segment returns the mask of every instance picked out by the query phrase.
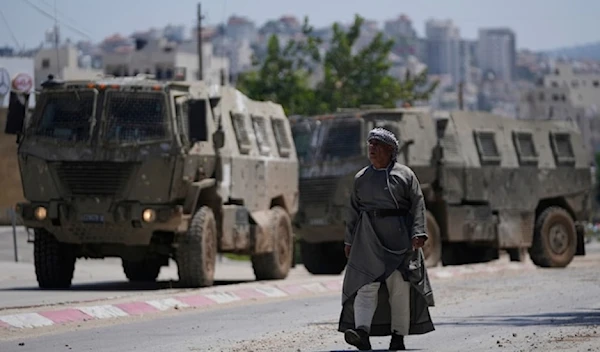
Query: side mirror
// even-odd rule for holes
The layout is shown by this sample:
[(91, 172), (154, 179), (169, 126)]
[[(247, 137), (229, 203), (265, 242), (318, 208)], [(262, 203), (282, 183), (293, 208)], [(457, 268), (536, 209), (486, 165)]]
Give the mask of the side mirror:
[(448, 119), (444, 118), (439, 118), (441, 119), (436, 120), (436, 131), (438, 140), (443, 138), (446, 129), (448, 124)]
[(24, 122), (26, 115), (29, 94), (20, 94), (10, 91), (9, 102), (7, 117), (4, 132), (6, 134), (14, 135), (18, 135), (22, 133)]
[(223, 130), (219, 128), (218, 130), (213, 133), (213, 141), (214, 147), (217, 149), (222, 149), (225, 143), (225, 135)]

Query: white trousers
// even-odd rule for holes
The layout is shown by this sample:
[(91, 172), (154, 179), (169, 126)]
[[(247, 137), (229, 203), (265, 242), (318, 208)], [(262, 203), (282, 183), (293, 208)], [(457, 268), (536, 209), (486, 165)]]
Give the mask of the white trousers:
[[(409, 331), (410, 319), (410, 282), (405, 282), (400, 271), (396, 270), (385, 280), (389, 295), (389, 302), (391, 309), (391, 326), (392, 332), (400, 335), (407, 336)], [(366, 329), (369, 333), (374, 314), (378, 304), (378, 293), (381, 283), (375, 282), (361, 287), (358, 291), (354, 303), (354, 311), (355, 327)]]

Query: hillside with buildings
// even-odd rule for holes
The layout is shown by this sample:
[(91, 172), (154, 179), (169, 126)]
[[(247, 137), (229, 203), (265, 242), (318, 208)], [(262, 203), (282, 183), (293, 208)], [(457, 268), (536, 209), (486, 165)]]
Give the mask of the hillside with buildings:
[[(597, 101), (600, 101), (599, 72), (600, 66), (597, 61), (557, 60), (549, 55), (525, 50), (517, 50), (515, 33), (509, 28), (481, 28), (476, 39), (462, 38), (459, 27), (450, 19), (430, 19), (424, 25), (424, 37), (418, 37), (414, 24), (407, 15), (401, 15), (380, 23), (367, 19), (363, 24), (356, 48), (367, 46), (379, 31), (396, 43), (389, 58), (392, 65), (389, 74), (399, 79), (405, 77), (405, 72), (418, 73), (427, 67), (430, 80), (439, 80), (440, 84), (428, 103), (436, 110), (451, 110), (459, 108), (458, 86), (462, 83), (463, 109), (493, 111), (509, 118), (568, 119), (576, 120), (587, 134), (591, 150), (600, 150)], [(99, 43), (73, 42), (60, 38), (58, 28), (45, 33), (45, 43), (36, 48), (22, 52), (7, 48), (0, 48), (0, 66), (13, 75), (19, 72), (30, 73), (37, 87), (51, 74), (63, 79), (89, 78), (102, 74), (120, 75), (153, 74), (157, 79), (194, 80), (200, 77), (210, 84), (235, 84), (240, 73), (253, 69), (253, 63), (264, 58), (268, 39), (275, 34), (283, 46), (288, 41), (302, 38), (302, 20), (293, 16), (283, 16), (260, 25), (243, 16), (232, 16), (225, 23), (204, 27), (201, 32), (201, 61), (198, 52), (197, 28), (173, 25), (158, 29), (141, 30), (130, 34), (111, 34)], [(333, 33), (330, 27), (315, 28), (314, 35), (324, 40), (320, 51), (326, 51)], [(321, 79), (323, 72), (316, 66), (311, 80), (315, 83)], [(202, 61), (201, 76), (198, 67)]]

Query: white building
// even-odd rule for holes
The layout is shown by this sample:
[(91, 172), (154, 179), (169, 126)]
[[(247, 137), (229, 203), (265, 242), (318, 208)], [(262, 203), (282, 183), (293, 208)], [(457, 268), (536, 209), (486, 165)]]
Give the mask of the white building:
[(524, 119), (539, 119), (548, 120), (552, 119), (563, 120), (568, 120), (576, 122), (580, 129), (588, 149), (592, 154), (596, 151), (600, 149), (600, 115), (598, 110), (592, 107), (588, 107), (577, 104), (573, 101), (573, 95), (569, 87), (545, 87), (541, 86), (533, 89), (523, 95), (519, 107), (519, 118)]
[(544, 77), (544, 86), (549, 87), (556, 88), (560, 87), (565, 88), (569, 88), (569, 93), (571, 97), (571, 101), (577, 106), (592, 108), (596, 108), (600, 107), (600, 72), (593, 72), (575, 69), (573, 65), (568, 63), (555, 63), (551, 74)]
[(494, 72), (497, 79), (501, 79), (505, 82), (511, 82), (515, 79), (516, 61), (516, 44), (515, 35), (513, 31), (507, 28), (497, 28), (493, 29), (480, 29), (479, 32), (477, 47), (477, 57), (478, 67), (484, 72)]
[[(171, 42), (162, 39), (150, 39), (144, 42), (138, 41), (135, 47), (126, 52), (106, 53), (103, 57), (104, 73), (116, 76), (129, 76), (141, 73), (151, 74), (160, 80), (175, 80), (192, 81), (198, 79), (199, 67), (199, 58), (197, 52), (197, 45), (195, 41), (190, 41), (179, 44)], [(226, 83), (229, 76), (229, 62), (227, 58), (213, 56), (212, 44), (204, 42), (203, 47), (203, 80), (210, 84), (219, 84), (223, 74)]]
[(40, 50), (35, 57), (35, 87), (40, 88), (41, 83), (48, 79), (48, 75), (52, 74), (55, 78), (63, 80), (88, 79), (92, 79), (103, 73), (101, 70), (82, 66), (78, 49), (68, 44), (55, 48), (45, 48)]
[[(8, 107), (9, 99), (9, 95), (12, 79), (16, 77), (18, 74), (23, 73), (29, 75), (33, 79), (35, 74), (34, 67), (34, 59), (29, 57), (0, 57), (0, 71), (8, 73), (8, 82), (0, 82), (3, 85), (9, 85), (3, 89), (6, 89), (6, 95), (0, 97), (0, 108), (4, 108)], [(29, 106), (32, 107), (35, 105), (35, 94), (31, 94), (29, 100)], [(7, 78), (5, 77), (1, 79)]]

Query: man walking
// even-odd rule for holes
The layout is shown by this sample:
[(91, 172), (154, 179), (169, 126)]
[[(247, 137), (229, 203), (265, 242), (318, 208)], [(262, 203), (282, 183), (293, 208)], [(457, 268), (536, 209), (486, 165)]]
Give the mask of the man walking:
[(393, 132), (380, 128), (374, 128), (368, 135), (369, 158), (371, 165), (362, 169), (356, 174), (346, 223), (345, 250), (348, 261), (343, 284), (342, 311), (338, 330), (344, 333), (345, 341), (361, 350), (371, 350), (370, 336), (392, 336), (389, 350), (405, 350), (404, 337), (410, 334), (423, 334), (435, 330), (427, 308), (434, 305), (432, 292), (427, 275), (421, 248), (427, 239), (425, 204), (419, 181), (410, 168), (395, 161), (400, 147), (398, 141)]

